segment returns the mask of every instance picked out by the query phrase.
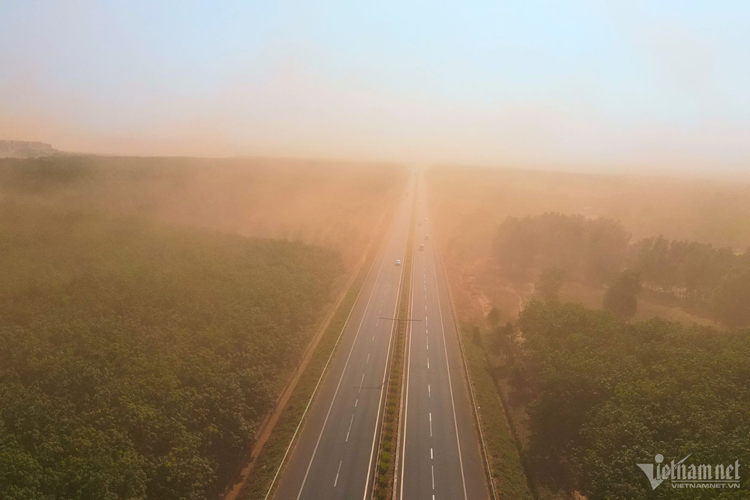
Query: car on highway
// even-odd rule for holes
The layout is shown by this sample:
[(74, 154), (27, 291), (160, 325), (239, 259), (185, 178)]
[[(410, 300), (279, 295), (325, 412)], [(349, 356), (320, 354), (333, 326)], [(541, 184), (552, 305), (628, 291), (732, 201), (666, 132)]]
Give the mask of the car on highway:
[(395, 261), (395, 265), (398, 266), (402, 265), (401, 264), (401, 260), (399, 259), (398, 259)]

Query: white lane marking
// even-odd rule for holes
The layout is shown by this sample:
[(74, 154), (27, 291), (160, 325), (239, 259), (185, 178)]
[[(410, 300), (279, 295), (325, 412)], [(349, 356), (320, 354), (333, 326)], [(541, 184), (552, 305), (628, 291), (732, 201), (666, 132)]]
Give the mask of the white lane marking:
[(342, 461), (340, 461), (340, 463), (338, 467), (338, 469), (334, 483), (334, 487), (338, 486), (337, 485), (338, 480), (342, 463)]
[(433, 428), (432, 424), (431, 411), (429, 415), (429, 421), (430, 435), (432, 438), (433, 434)]
[(429, 383), (428, 386), (428, 397), (431, 397), (431, 387)]
[(361, 391), (362, 388), (365, 375), (365, 373), (363, 373), (360, 384), (358, 392), (362, 392)]
[[(383, 374), (377, 414), (373, 431), (373, 438), (370, 453), (370, 459), (366, 470), (368, 471), (362, 499), (367, 500), (371, 476), (370, 472), (373, 467), (374, 452), (378, 435), (378, 424), (380, 420), (383, 407), (383, 401), (386, 385), (386, 379), (388, 372), (388, 363), (384, 363)], [(402, 287), (404, 276), (403, 267), (399, 271), (399, 276), (397, 292), (392, 314), (395, 318), (400, 298), (400, 292)], [(393, 340), (393, 333), (395, 329), (395, 320), (391, 327), (388, 343), (388, 349), (389, 353)], [(408, 237), (404, 242), (404, 254), (406, 251), (406, 247), (408, 243)]]
[[(456, 433), (457, 446), (461, 471), (462, 483), (464, 496), (464, 500), (468, 500), (462, 456), (456, 414), (454, 396), (452, 386), (452, 379), (450, 371), (450, 365), (448, 358), (442, 310), (440, 297), (440, 293), (437, 293), (438, 308), (442, 335), (443, 339), (444, 352), (446, 363), (446, 370), (448, 374), (449, 388), (451, 399), (455, 433)], [(435, 260), (433, 258), (433, 271), (435, 283), (438, 283)]]
[(431, 446), (430, 452), (431, 460), (434, 459), (433, 449)]
[[(434, 491), (435, 487), (434, 472), (434, 465), (431, 465), (432, 481), (432, 488)], [(434, 500), (434, 496), (433, 494), (433, 498)]]
[[(401, 484), (400, 489), (400, 498), (403, 498), (404, 480), (403, 481), (406, 462), (405, 460), (406, 446), (406, 437), (408, 425), (408, 421), (409, 397), (411, 356), (412, 334), (412, 323), (409, 322), (407, 334), (408, 334), (408, 341), (406, 367), (407, 367), (406, 380), (406, 386), (404, 402), (404, 416), (401, 461), (402, 470), (399, 479)], [(413, 306), (413, 295), (410, 299), (410, 307)]]
[(427, 366), (428, 370), (430, 368), (429, 357), (427, 357)]
[(368, 353), (367, 360), (366, 359), (366, 364), (370, 363), (369, 362), (370, 356), (371, 353)]
[(358, 405), (358, 397), (355, 402), (354, 408), (355, 406), (355, 409)]
[[(385, 263), (385, 257), (381, 259), (381, 264), (372, 289), (368, 298), (362, 318), (359, 324), (340, 378), (318, 438), (301, 486), (297, 498), (297, 500), (301, 497), (303, 489), (323, 433), (342, 380), (344, 375), (363, 323), (371, 300), (377, 287), (376, 286)], [(264, 499), (267, 500), (275, 483), (281, 468), (280, 466), (275, 475), (271, 485)], [(342, 328), (339, 339), (342, 337), (352, 313), (351, 312)], [(323, 377), (322, 373), (312, 394), (315, 395)], [(324, 374), (334, 353), (332, 351), (324, 368)], [(282, 459), (282, 465), (291, 447), (291, 442)], [(302, 416), (304, 417), (312, 401), (312, 396)], [(301, 419), (295, 432), (296, 435), (301, 425), (303, 420)], [(364, 282), (369, 279), (370, 273), (369, 270)], [(360, 299), (361, 289), (357, 297), (355, 303)], [(392, 241), (396, 233), (392, 231), (391, 236)]]
[(429, 350), (429, 338), (427, 338), (427, 344), (426, 349)]
[(348, 442), (349, 437), (353, 422), (354, 416), (355, 416), (353, 413), (352, 415), (346, 438), (346, 442)]

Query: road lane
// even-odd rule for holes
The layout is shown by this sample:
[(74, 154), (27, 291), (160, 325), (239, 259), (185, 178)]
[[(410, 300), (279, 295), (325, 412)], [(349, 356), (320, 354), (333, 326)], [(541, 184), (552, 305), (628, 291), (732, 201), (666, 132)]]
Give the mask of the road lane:
[(412, 300), (412, 317), (423, 320), (411, 323), (408, 346), (406, 384), (402, 430), (399, 483), (397, 489), (402, 499), (415, 500), (472, 500), (489, 498), (468, 389), (466, 383), (445, 280), (431, 239), (426, 239), (430, 226), (425, 182), (421, 182), (417, 195), (417, 219), (420, 223), (415, 234), (414, 281)]
[[(411, 196), (404, 196), (397, 210), (391, 230), (370, 271), (324, 380), (306, 419), (297, 444), (280, 479), (279, 487), (274, 496), (277, 500), (326, 499), (366, 499), (370, 494), (376, 444), (380, 428), (388, 354), (393, 336), (394, 322), (382, 318), (392, 318), (396, 314), (403, 267), (395, 265), (395, 261), (404, 257), (413, 201)], [(413, 177), (407, 190), (413, 192)]]

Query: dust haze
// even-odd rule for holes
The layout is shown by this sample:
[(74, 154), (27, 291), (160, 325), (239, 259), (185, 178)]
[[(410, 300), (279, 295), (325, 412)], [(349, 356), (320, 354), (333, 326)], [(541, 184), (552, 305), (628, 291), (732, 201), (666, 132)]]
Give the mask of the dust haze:
[(749, 8), (739, 3), (579, 1), (462, 5), (413, 3), (179, 2), (7, 2), (0, 10), (0, 195), (0, 498), (14, 500), (243, 500), (345, 498), (407, 499), (400, 494), (443, 500), (441, 484), (463, 489), (465, 499), (508, 498), (524, 500), (746, 498), (750, 482), (750, 135)]

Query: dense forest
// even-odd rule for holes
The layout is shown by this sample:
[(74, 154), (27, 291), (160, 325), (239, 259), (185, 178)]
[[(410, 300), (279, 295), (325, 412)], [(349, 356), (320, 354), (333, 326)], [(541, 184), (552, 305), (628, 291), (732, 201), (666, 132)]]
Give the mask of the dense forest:
[(76, 211), (8, 200), (0, 208), (0, 470), (0, 498), (18, 500), (155, 498), (162, 499), (203, 499), (222, 486), (252, 439), (262, 416), (269, 410), (284, 378), (292, 368), (330, 296), (331, 287), (342, 271), (341, 259), (334, 251), (289, 241), (255, 239), (190, 228), (180, 228), (135, 218)]
[(138, 215), (163, 222), (263, 238), (298, 240), (338, 251), (347, 267), (359, 261), (370, 239), (370, 228), (376, 223), (394, 189), (404, 177), (404, 170), (393, 165), (257, 158), (163, 158), (80, 156), (65, 156), (52, 158), (0, 159), (0, 197), (80, 210)]
[[(636, 323), (627, 323), (604, 311), (588, 310), (579, 305), (533, 301), (521, 314), (517, 326), (524, 340), (505, 347), (509, 363), (507, 367), (515, 397), (525, 402), (529, 410), (529, 428), (528, 461), (537, 483), (551, 490), (578, 491), (593, 499), (699, 498), (746, 498), (750, 480), (747, 473), (740, 473), (743, 491), (723, 492), (660, 488), (652, 492), (645, 477), (635, 464), (652, 463), (656, 453), (677, 461), (690, 453), (692, 463), (750, 463), (750, 330), (719, 331), (703, 327), (690, 328), (657, 319)], [(507, 338), (505, 328), (499, 328), (498, 335)]]
[[(546, 213), (538, 216), (508, 217), (498, 227), (494, 241), (494, 255), (499, 267), (510, 273), (524, 273), (533, 268), (545, 270), (563, 269), (566, 279), (576, 279), (598, 284), (615, 284), (622, 270), (629, 269), (636, 273), (645, 288), (663, 294), (709, 311), (716, 318), (729, 327), (750, 326), (750, 258), (750, 249), (743, 254), (737, 254), (728, 248), (716, 248), (712, 245), (689, 241), (670, 241), (662, 237), (649, 238), (630, 244), (631, 237), (619, 221), (604, 219), (591, 219), (578, 215), (565, 215), (557, 213)], [(550, 283), (545, 278), (541, 283)]]

